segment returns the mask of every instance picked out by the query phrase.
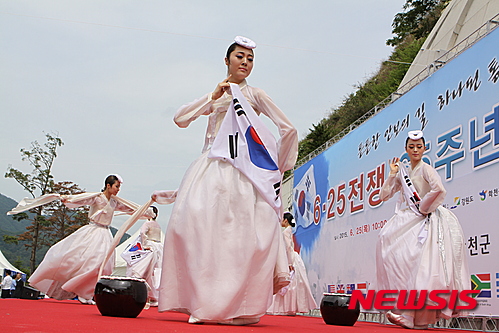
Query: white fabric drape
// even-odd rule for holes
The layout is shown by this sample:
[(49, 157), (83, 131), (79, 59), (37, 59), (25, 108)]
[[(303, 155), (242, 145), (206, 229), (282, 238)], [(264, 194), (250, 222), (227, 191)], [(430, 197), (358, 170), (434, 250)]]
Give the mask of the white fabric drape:
[(273, 296), (273, 301), (267, 312), (271, 314), (282, 315), (294, 315), (297, 313), (307, 313), (311, 310), (317, 308), (317, 305), (311, 291), (304, 263), (299, 253), (294, 250), (294, 243), (292, 237), (292, 228), (288, 226), (284, 229), (283, 234), (286, 246), (286, 252), (289, 264), (293, 266), (294, 272), (290, 284), (283, 289), (287, 288), (286, 290), (282, 290)]
[[(57, 299), (68, 299), (73, 298), (77, 295), (86, 299), (91, 299), (99, 276), (103, 273), (107, 275), (112, 273), (114, 262), (114, 253), (112, 245), (112, 236), (108, 227), (111, 223), (115, 211), (119, 211), (132, 214), (139, 205), (124, 199), (112, 195), (108, 201), (103, 193), (84, 193), (76, 195), (65, 195), (51, 194), (33, 199), (24, 199), (11, 213), (19, 213), (62, 198), (67, 200), (63, 203), (70, 208), (80, 207), (86, 205), (90, 206), (89, 212), (90, 224), (84, 226), (52, 246), (47, 252), (43, 260), (29, 279), (30, 285), (50, 296)], [(113, 258), (105, 255), (110, 252), (113, 254)], [(147, 213), (144, 217), (150, 217)]]
[[(424, 214), (432, 213), (429, 217), (416, 214), (409, 208), (402, 208), (390, 219), (380, 232), (376, 248), (376, 290), (462, 290), (469, 289), (469, 277), (464, 236), (457, 217), (449, 210), (441, 206), (446, 193), (438, 174), (430, 165), (421, 162), (413, 169), (409, 170), (409, 176), (422, 199), (418, 209)], [(413, 317), (415, 325), (425, 325), (434, 323), (439, 317), (448, 318), (459, 314), (448, 309), (428, 314), (430, 310), (404, 311), (404, 314)], [(383, 186), (380, 195), (383, 200), (387, 200), (401, 189), (401, 179), (395, 175), (390, 175)], [(420, 242), (419, 236), (423, 227), (427, 227), (427, 238), (425, 242)], [(395, 309), (394, 313), (403, 313)]]
[[(213, 101), (209, 94), (180, 108), (175, 115), (175, 122), (181, 127), (186, 127), (201, 115), (209, 115), (204, 151), (202, 155), (194, 161), (186, 172), (179, 188), (177, 197), (168, 226), (165, 239), (159, 302), (159, 311), (177, 310), (187, 313), (200, 320), (225, 321), (240, 317), (259, 317), (264, 315), (272, 299), (272, 294), (286, 284), (289, 277), (288, 266), (277, 214), (247, 177), (226, 161), (207, 158), (232, 99), (226, 92), (220, 99)], [(278, 166), (281, 173), (291, 168), (296, 161), (298, 140), (296, 131), (283, 113), (261, 89), (250, 87), (244, 82), (238, 87), (257, 114), (264, 113), (278, 126), (280, 137), (277, 146)]]

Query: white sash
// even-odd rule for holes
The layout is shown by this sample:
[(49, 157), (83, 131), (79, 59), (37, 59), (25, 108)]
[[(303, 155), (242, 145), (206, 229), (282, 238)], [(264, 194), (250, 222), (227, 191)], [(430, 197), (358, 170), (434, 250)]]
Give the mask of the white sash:
[[(403, 163), (399, 163), (399, 175), (402, 187), (401, 194), (409, 207), (416, 215), (421, 217), (425, 215), (419, 211), (419, 206), (421, 199), (417, 191), (408, 175), (407, 171), (407, 167)], [(418, 241), (422, 244), (425, 242), (428, 236), (428, 232), (429, 214), (428, 218), (424, 220), (421, 226), (420, 231), (418, 235)], [(401, 200), (399, 200), (396, 207), (396, 211), (398, 211), (400, 207)]]
[[(398, 175), (399, 175), (402, 187), (401, 192), (406, 202), (409, 207), (415, 214), (419, 216), (424, 216), (419, 210), (419, 204), (421, 199), (417, 191), (409, 177), (407, 172), (407, 168), (404, 163), (399, 163), (399, 171)], [(397, 211), (399, 208), (399, 201), (397, 204)]]

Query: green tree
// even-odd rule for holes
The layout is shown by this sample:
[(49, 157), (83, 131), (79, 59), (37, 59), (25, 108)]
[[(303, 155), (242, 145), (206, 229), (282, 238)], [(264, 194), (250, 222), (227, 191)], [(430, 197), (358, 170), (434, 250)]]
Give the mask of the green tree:
[[(44, 228), (44, 233), (49, 246), (61, 240), (85, 225), (89, 223), (88, 212), (88, 207), (79, 207), (72, 209), (69, 208), (59, 201), (55, 201), (45, 206), (45, 213), (49, 216), (48, 219), (49, 224)], [(71, 195), (83, 193), (85, 192), (76, 184), (69, 181), (64, 181), (54, 184), (53, 189), (53, 193), (57, 193), (63, 195)]]
[[(51, 192), (54, 184), (53, 177), (51, 173), (54, 161), (57, 156), (57, 148), (63, 145), (63, 141), (59, 137), (49, 134), (45, 134), (46, 138), (46, 143), (42, 146), (36, 141), (32, 141), (30, 150), (22, 148), (20, 151), (22, 161), (28, 161), (33, 168), (32, 173), (25, 173), (9, 166), (5, 176), (7, 178), (12, 178), (17, 182), (34, 198)], [(27, 229), (25, 233), (18, 236), (18, 240), (25, 242), (25, 246), (31, 250), (30, 261), (30, 273), (34, 272), (36, 261), (36, 253), (41, 244), (45, 242), (41, 233), (43, 227), (49, 225), (45, 217), (43, 206), (31, 210), (35, 215), (31, 218), (26, 214), (22, 216), (27, 219), (31, 219), (32, 223)]]
[(441, 12), (451, 0), (407, 0), (403, 7), (405, 11), (395, 15), (392, 25), (393, 28), (392, 33), (396, 36), (386, 41), (387, 45), (395, 46), (401, 43), (404, 39), (410, 35), (412, 35), (417, 39), (425, 37), (429, 34), (440, 16)]

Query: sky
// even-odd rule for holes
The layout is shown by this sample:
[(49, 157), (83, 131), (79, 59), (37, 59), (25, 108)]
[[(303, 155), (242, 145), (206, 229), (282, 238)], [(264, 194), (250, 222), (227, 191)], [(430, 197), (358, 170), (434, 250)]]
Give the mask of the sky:
[[(124, 179), (119, 195), (140, 204), (146, 202), (154, 190), (177, 189), (188, 166), (201, 154), (208, 117), (201, 117), (185, 129), (178, 128), (172, 120), (177, 108), (211, 91), (226, 77), (225, 52), (237, 34), (248, 37), (256, 42), (254, 69), (248, 80), (249, 85), (262, 88), (284, 112), (298, 130), (300, 139), (334, 108), (340, 106), (346, 97), (375, 73), (394, 50), (385, 43), (391, 36), (393, 16), (401, 11), (406, 0), (268, 0), (264, 1), (146, 0), (0, 0), (0, 173), (0, 193), (19, 201), (28, 195), (15, 180), (2, 177), (10, 166), (26, 173), (33, 171), (28, 162), (21, 161), (20, 148), (30, 149), (32, 141), (45, 144), (45, 133), (59, 136), (65, 144), (58, 149), (52, 173), (56, 182), (72, 181), (88, 192), (101, 191), (106, 175), (117, 173)], [(158, 221), (165, 231), (172, 206), (160, 205)], [(119, 227), (126, 218), (116, 217), (112, 226)], [(140, 227), (140, 222), (130, 229), (132, 233)], [(275, 129), (270, 121), (264, 120), (275, 133)]]

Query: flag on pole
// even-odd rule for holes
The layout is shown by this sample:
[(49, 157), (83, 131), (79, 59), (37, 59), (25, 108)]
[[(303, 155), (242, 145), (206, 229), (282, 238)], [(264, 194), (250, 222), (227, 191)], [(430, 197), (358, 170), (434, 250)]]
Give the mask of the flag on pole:
[(258, 116), (240, 90), (239, 85), (231, 83), (232, 101), (208, 155), (209, 158), (225, 160), (230, 163), (248, 178), (264, 198), (273, 208), (280, 218), (282, 214), (280, 192), (282, 176), (277, 164), (277, 144), (275, 138)]

